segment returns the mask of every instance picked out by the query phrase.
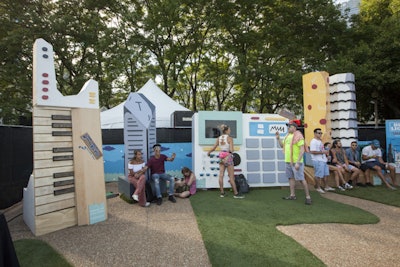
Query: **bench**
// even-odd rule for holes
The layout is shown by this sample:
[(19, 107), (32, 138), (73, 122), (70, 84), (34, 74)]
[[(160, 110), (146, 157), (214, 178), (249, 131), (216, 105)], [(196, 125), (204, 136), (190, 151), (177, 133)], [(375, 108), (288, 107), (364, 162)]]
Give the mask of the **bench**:
[[(314, 168), (309, 166), (305, 166), (304, 172), (307, 183), (314, 186), (315, 184), (314, 172)], [(381, 181), (378, 177), (378, 180), (374, 179), (374, 176), (377, 176), (377, 172), (374, 170), (370, 170), (370, 179), (371, 183), (376, 185), (381, 184)], [(336, 187), (335, 179), (334, 177), (334, 173), (330, 171), (330, 176), (329, 176), (327, 181), (329, 186), (334, 187)], [(364, 183), (365, 183), (365, 173), (361, 172), (358, 178), (357, 182)], [(346, 171), (344, 178), (347, 182), (352, 174)], [(396, 181), (400, 181), (400, 174), (396, 174)]]
[[(120, 194), (124, 194), (127, 197), (131, 199), (132, 199), (132, 193), (133, 195), (135, 189), (133, 185), (133, 184), (130, 183), (127, 177), (123, 176), (119, 176), (118, 179), (118, 191)], [(164, 180), (160, 180), (160, 190), (163, 195), (165, 195), (167, 192), (167, 188), (166, 183)], [(154, 197), (156, 195), (155, 190), (154, 183), (151, 179), (150, 182), (150, 183)]]

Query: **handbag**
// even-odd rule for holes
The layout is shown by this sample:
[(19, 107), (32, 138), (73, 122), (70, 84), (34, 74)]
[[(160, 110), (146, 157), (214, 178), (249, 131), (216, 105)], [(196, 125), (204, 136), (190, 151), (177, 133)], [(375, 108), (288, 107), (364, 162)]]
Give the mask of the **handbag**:
[(230, 153), (225, 151), (221, 151), (218, 156), (220, 159), (222, 163), (226, 164), (228, 160)]

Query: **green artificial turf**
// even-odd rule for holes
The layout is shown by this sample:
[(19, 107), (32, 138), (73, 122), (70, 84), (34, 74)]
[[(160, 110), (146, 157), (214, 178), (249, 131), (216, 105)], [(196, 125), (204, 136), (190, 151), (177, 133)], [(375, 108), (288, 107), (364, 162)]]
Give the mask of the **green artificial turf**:
[(17, 257), (21, 267), (55, 267), (53, 266), (62, 267), (72, 267), (72, 265), (60, 254), (44, 241), (33, 239), (22, 239), (14, 242), (14, 246), (16, 251)]
[(318, 193), (312, 192), (313, 205), (309, 206), (304, 204), (304, 190), (296, 190), (297, 201), (282, 200), (282, 196), (287, 196), (289, 189), (271, 188), (268, 189), (254, 189), (243, 199), (234, 199), (231, 192), (226, 198), (220, 198), (219, 191), (212, 190), (206, 191), (200, 191), (190, 199), (212, 266), (325, 266), (322, 262), (310, 252), (291, 238), (283, 234), (275, 228), (279, 225), (330, 223), (365, 224), (377, 223), (380, 219), (372, 214), (361, 209), (322, 198)]
[[(370, 224), (377, 223), (380, 219), (372, 214), (355, 207), (336, 202), (323, 198), (317, 192), (312, 192), (313, 203), (310, 207), (304, 204), (304, 190), (296, 190), (297, 200), (293, 201), (282, 200), (282, 196), (288, 196), (288, 189), (272, 188), (253, 189), (244, 199), (233, 199), (231, 191), (225, 198), (220, 198), (218, 190), (199, 191), (196, 195), (190, 198), (209, 257), (213, 266), (325, 266), (322, 262), (307, 250), (291, 238), (283, 234), (276, 229), (276, 225), (287, 225), (307, 223), (331, 223)], [(17, 256), (21, 266), (62, 266), (71, 266), (64, 257), (43, 241), (32, 239), (22, 239), (14, 242)], [(383, 186), (362, 187), (337, 193), (400, 207), (400, 190), (392, 191)]]
[(354, 197), (369, 200), (376, 202), (393, 206), (400, 207), (400, 189), (398, 186), (396, 190), (391, 190), (383, 185), (378, 186), (370, 187), (356, 187), (350, 190), (342, 191), (335, 191), (336, 193)]

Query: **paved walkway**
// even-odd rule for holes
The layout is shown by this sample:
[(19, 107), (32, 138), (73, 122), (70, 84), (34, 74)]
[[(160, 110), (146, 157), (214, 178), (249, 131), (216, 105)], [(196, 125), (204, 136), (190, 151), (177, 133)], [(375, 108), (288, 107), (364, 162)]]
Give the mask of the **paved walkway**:
[(107, 267), (114, 266), (211, 266), (189, 199), (177, 199), (177, 203), (170, 203), (165, 197), (162, 206), (152, 205), (148, 208), (143, 208), (136, 205), (131, 205), (117, 197), (108, 199), (108, 219), (97, 224), (85, 226), (76, 226), (37, 237), (33, 235), (23, 221), (21, 204), (15, 206), (11, 211), (6, 213), (9, 228), (13, 240), (24, 238), (37, 238), (45, 241), (64, 255), (66, 259), (76, 267), (101, 266)]
[[(47, 242), (65, 256), (67, 260), (75, 266), (211, 266), (197, 224), (189, 199), (178, 199), (176, 205), (166, 200), (161, 206), (153, 205), (148, 208), (142, 208), (137, 205), (131, 205), (116, 197), (107, 200), (108, 204), (108, 220), (94, 225), (73, 227), (37, 237)], [(319, 258), (328, 266), (399, 266), (400, 258), (400, 208), (385, 205), (369, 201), (328, 192), (324, 197), (361, 208), (377, 215), (380, 219), (379, 224), (365, 225), (331, 224), (305, 224), (289, 226), (278, 226), (279, 230), (293, 238)], [(14, 240), (25, 238), (35, 238), (23, 221), (22, 216), (22, 209), (21, 204), (6, 214), (11, 235)]]
[(289, 226), (282, 226), (276, 227), (282, 232), (290, 236), (310, 251), (329, 266), (353, 267), (378, 266), (400, 266), (400, 208), (360, 199), (333, 193), (328, 193), (321, 195), (329, 199), (358, 207), (374, 214), (380, 218), (379, 224), (358, 225), (340, 224), (333, 223), (329, 224), (305, 224)]

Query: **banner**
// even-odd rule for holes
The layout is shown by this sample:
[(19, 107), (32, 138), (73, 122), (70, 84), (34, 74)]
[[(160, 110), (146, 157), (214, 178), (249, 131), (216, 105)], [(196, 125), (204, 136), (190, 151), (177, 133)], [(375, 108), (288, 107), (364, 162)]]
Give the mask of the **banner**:
[(387, 162), (396, 164), (396, 173), (400, 173), (400, 120), (386, 120), (386, 144), (387, 158)]

